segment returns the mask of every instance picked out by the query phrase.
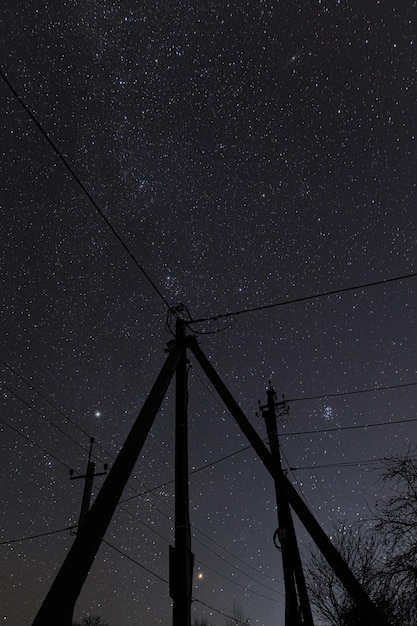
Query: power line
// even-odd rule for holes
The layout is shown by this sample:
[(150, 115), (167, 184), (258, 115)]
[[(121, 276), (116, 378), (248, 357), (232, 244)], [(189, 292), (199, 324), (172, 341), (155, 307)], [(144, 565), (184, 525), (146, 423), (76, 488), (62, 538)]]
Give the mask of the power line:
[(69, 470), (71, 470), (70, 466), (57, 457), (52, 453), (47, 450), (33, 441), (26, 435), (11, 425), (6, 422), (0, 417), (0, 422), (10, 429), (18, 435), (23, 438), (29, 442), (31, 446), (37, 447), (42, 453), (58, 462)]
[(140, 567), (142, 569), (166, 584), (169, 584), (169, 581), (162, 577), (158, 574), (141, 563), (126, 553), (109, 542), (103, 539), (102, 543), (103, 543), (117, 552), (121, 555)]
[[(405, 423), (416, 422), (417, 418), (406, 418), (408, 419), (395, 420), (383, 422), (349, 426), (301, 431), (291, 432), (290, 433), (282, 432), (281, 436), (286, 437), (290, 437), (302, 435), (321, 434), (331, 432), (336, 432), (359, 429), (366, 429), (374, 427), (380, 427)], [(209, 462), (189, 472), (189, 476), (214, 466), (220, 463), (236, 456), (253, 448), (250, 444), (240, 449), (229, 454)], [(169, 480), (147, 490), (147, 491), (130, 496), (121, 501), (123, 503), (156, 490), (160, 489), (173, 483), (175, 480)], [(267, 442), (265, 438), (263, 442)]]
[(73, 530), (77, 526), (69, 526), (64, 528), (39, 534), (8, 540), (0, 542), (0, 546), (12, 544), (21, 542), (34, 539), (40, 538), (57, 534)]
[(288, 437), (294, 436), (316, 434), (320, 434), (332, 432), (338, 432), (350, 430), (362, 429), (366, 429), (376, 427), (380, 427), (408, 423), (416, 422), (417, 418), (408, 418), (406, 419), (395, 420), (376, 423), (363, 424), (361, 425), (343, 426), (332, 428), (317, 429), (315, 430), (298, 431), (293, 433), (281, 433), (281, 436)]
[(416, 381), (411, 383), (404, 383), (392, 385), (385, 386), (381, 386), (357, 390), (353, 390), (344, 392), (338, 392), (314, 396), (303, 396), (296, 398), (287, 399), (287, 402), (298, 402), (303, 401), (324, 399), (337, 397), (354, 395), (368, 393), (378, 392), (383, 391), (417, 386)]
[[(169, 585), (169, 581), (164, 578), (132, 557), (122, 550), (118, 548), (111, 543), (103, 539), (104, 544), (111, 548), (122, 556), (126, 558), (136, 565), (162, 582)], [(243, 622), (242, 622), (234, 617), (225, 613), (202, 601), (195, 597), (193, 597), (193, 601), (197, 602), (223, 616), (233, 620), (237, 622), (243, 626), (247, 625)]]
[[(200, 563), (206, 569), (216, 574), (230, 583), (235, 585), (241, 588), (246, 592), (254, 594), (259, 596), (270, 601), (275, 602), (281, 604), (281, 601), (264, 595), (239, 583), (228, 576), (222, 574), (213, 568), (196, 559), (196, 562)], [(272, 590), (279, 595), (283, 595), (282, 593), (276, 590)], [(257, 580), (256, 583), (261, 584)]]
[(0, 68), (0, 75), (9, 88), (12, 93), (35, 124), (40, 132), (63, 164), (73, 179), (79, 186), (90, 202), (116, 238), (130, 257), (134, 263), (168, 309), (171, 310), (173, 315), (177, 315), (174, 311), (155, 283), (139, 262), (133, 253), (105, 215), (93, 197), (79, 177), (75, 172), (69, 162), (63, 155), (40, 123), (37, 119), (32, 111), (17, 92), (2, 70)]
[[(256, 574), (264, 577), (274, 582), (277, 579), (274, 579), (257, 570), (254, 566), (242, 559), (213, 539), (192, 523), (193, 529), (202, 535), (232, 557), (234, 559), (241, 562), (244, 566), (253, 570)], [(140, 496), (173, 483), (175, 481), (171, 480), (165, 483), (147, 491), (142, 494), (136, 494), (119, 502), (118, 506), (141, 524), (156, 534), (165, 541), (169, 543), (169, 540), (142, 521), (125, 507), (121, 506), (126, 502)], [(258, 584), (263, 586), (271, 591), (276, 591), (274, 590), (245, 572), (229, 561), (223, 556), (217, 552), (200, 540), (193, 536), (193, 540), (201, 545), (226, 563), (235, 568), (239, 573), (244, 575), (253, 580)]]
[[(73, 420), (64, 413), (59, 408), (31, 383), (26, 379), (12, 366), (0, 357), (0, 362), (12, 372), (20, 381), (24, 383), (32, 390), (38, 395), (46, 402), (66, 420), (72, 424), (84, 435), (90, 440), (91, 435), (87, 432)], [(102, 451), (106, 452), (105, 450)]]
[[(193, 536), (193, 541), (200, 544), (206, 549), (226, 563), (238, 571), (239, 573), (244, 575), (249, 578), (256, 583), (275, 593), (279, 593), (277, 590), (262, 583), (258, 580), (252, 576), (248, 574), (242, 570), (236, 565), (227, 560), (226, 558), (205, 544), (200, 540)], [(223, 547), (221, 547), (225, 552), (230, 553), (233, 558), (238, 558)], [(266, 576), (261, 572), (252, 567), (258, 575)], [(240, 558), (239, 560), (243, 562), (245, 566), (250, 566)], [(283, 584), (283, 581), (276, 581), (282, 584)], [(208, 566), (203, 563), (204, 567), (209, 567)]]
[(388, 460), (382, 456), (382, 458), (362, 460), (360, 461), (349, 461), (333, 463), (321, 464), (310, 465), (302, 466), (288, 467), (288, 471), (294, 472), (295, 471), (299, 471), (315, 469), (327, 469), (342, 468), (344, 467), (349, 468), (364, 465), (372, 466), (373, 465), (379, 465)]
[[(230, 562), (194, 536), (193, 540), (201, 545), (214, 554), (223, 561), (236, 569), (240, 573), (254, 581), (257, 584), (275, 593), (281, 593), (277, 590), (272, 588), (251, 576)], [(127, 513), (140, 524), (155, 534), (164, 541), (169, 544), (170, 540), (143, 521), (119, 503), (117, 508), (120, 508)], [(257, 574), (268, 578), (261, 572), (260, 572), (255, 568), (213, 540), (195, 526), (193, 526), (199, 533), (205, 535), (211, 541), (216, 544), (233, 558), (241, 562), (246, 566), (254, 570)], [(230, 579), (226, 576), (200, 560), (199, 562), (206, 568), (217, 574), (221, 577), (226, 579), (233, 584), (243, 588), (248, 592), (260, 595), (259, 593), (245, 587), (236, 581)], [(267, 599), (272, 599), (265, 596), (261, 596)]]
[(202, 601), (197, 598), (193, 597), (193, 601), (198, 603), (223, 616), (233, 621), (234, 624), (239, 624), (242, 626), (247, 626), (247, 621), (243, 622), (236, 617), (228, 614)]
[(215, 321), (226, 318), (280, 307), (292, 304), (304, 302), (329, 296), (364, 289), (371, 287), (390, 283), (416, 277), (417, 276), (417, 272), (409, 274), (367, 283), (355, 286), (336, 289), (309, 295), (266, 305), (262, 305), (230, 312), (200, 318), (191, 320), (191, 324), (201, 323), (209, 321)]
[(63, 435), (84, 451), (86, 450), (86, 448), (63, 430), (48, 418), (39, 411), (32, 406), (18, 394), (9, 388), (7, 385), (3, 384), (2, 387), (4, 389), (10, 394), (12, 395), (21, 402), (29, 409), (35, 413), (54, 428)]

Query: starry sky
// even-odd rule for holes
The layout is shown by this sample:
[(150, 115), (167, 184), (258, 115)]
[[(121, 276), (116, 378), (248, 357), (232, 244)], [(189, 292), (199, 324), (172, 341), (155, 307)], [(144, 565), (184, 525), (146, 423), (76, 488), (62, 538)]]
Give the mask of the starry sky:
[[(191, 325), (201, 346), (261, 437), (266, 437), (257, 402), (265, 403), (268, 381), (290, 400), (290, 414), (280, 428), (284, 467), (327, 533), (367, 516), (376, 499), (385, 497), (375, 482), (384, 456), (405, 453), (415, 442), (417, 392), (415, 290), (416, 253), (417, 61), (416, 3), (375, 0), (177, 0), (74, 0), (2, 1), (1, 64), (0, 94), (2, 107), (1, 350), (1, 453), (2, 497), (0, 557), (0, 620), (10, 626), (30, 625), (73, 539), (68, 527), (77, 524), (83, 481), (70, 479), (69, 468), (84, 474), (91, 435), (98, 472), (115, 458), (165, 360), (165, 346), (172, 336), (166, 326), (167, 305), (185, 304), (194, 320), (281, 302), (279, 306)], [(284, 590), (280, 556), (271, 539), (277, 526), (273, 482), (191, 356), (189, 384), (190, 506), (195, 564), (192, 615), (221, 625), (236, 601), (258, 626), (284, 623)], [(171, 601), (168, 594), (168, 547), (173, 541), (174, 388), (172, 384), (77, 603), (75, 618), (98, 613), (112, 626), (148, 626), (171, 623)], [(27, 106), (157, 289), (151, 285), (21, 104)], [(302, 556), (312, 543), (296, 520)], [(341, 290), (312, 300), (306, 296)], [(97, 477), (94, 495), (104, 479)]]

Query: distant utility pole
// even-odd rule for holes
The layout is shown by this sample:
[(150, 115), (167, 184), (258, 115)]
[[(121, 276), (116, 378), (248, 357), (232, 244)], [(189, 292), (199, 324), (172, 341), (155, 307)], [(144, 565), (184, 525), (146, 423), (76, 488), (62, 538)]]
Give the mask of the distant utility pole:
[(82, 501), (78, 524), (78, 529), (84, 524), (90, 507), (94, 476), (106, 475), (107, 471), (107, 464), (104, 464), (104, 472), (95, 473), (95, 469), (96, 465), (95, 462), (91, 461), (92, 449), (94, 442), (94, 438), (90, 438), (90, 446), (86, 474), (84, 475), (74, 476), (74, 470), (70, 470), (70, 476), (71, 480), (81, 479), (85, 479)]
[[(285, 602), (285, 626), (314, 626), (308, 595), (290, 507), (288, 500), (280, 490), (277, 482), (275, 479), (275, 488), (277, 504), (278, 522), (279, 526), (274, 536), (274, 543), (276, 538), (279, 540), (282, 559), (286, 597)], [(280, 409), (287, 413), (288, 409), (285, 400), (276, 403), (276, 393), (270, 384), (267, 393), (267, 404), (260, 407), (266, 426), (270, 447), (271, 454), (282, 473), (282, 464), (277, 425), (276, 408)]]

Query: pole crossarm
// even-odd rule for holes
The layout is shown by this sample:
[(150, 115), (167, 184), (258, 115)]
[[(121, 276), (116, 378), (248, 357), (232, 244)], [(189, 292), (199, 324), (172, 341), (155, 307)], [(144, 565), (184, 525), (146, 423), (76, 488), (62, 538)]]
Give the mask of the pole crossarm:
[(168, 351), (168, 356), (131, 430), (82, 526), (79, 531), (33, 623), (34, 626), (71, 626), (73, 609), (118, 503), (157, 414), (181, 357), (182, 349), (174, 344)]
[(289, 503), (305, 528), (334, 571), (340, 581), (357, 605), (364, 618), (368, 619), (370, 626), (390, 626), (351, 571), (348, 566), (290, 482), (257, 433), (199, 346), (195, 337), (189, 337), (188, 344), (195, 357), (239, 426), (258, 455), (275, 482), (283, 496)]

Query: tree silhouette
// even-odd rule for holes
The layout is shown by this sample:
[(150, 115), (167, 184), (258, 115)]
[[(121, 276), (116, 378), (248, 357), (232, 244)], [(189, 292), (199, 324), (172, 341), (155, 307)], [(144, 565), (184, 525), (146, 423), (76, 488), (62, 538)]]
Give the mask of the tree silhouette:
[(73, 626), (109, 626), (108, 623), (99, 616), (95, 615), (89, 615), (84, 617), (79, 621), (74, 623), (73, 622)]
[[(354, 526), (339, 528), (335, 533), (335, 545), (368, 594), (392, 626), (417, 626), (417, 613), (415, 609), (415, 603), (417, 595), (417, 457), (409, 452), (403, 457), (395, 457), (385, 460), (380, 480), (385, 492), (376, 507), (371, 519)], [(308, 584), (311, 602), (320, 616), (326, 620), (326, 624), (333, 626), (370, 626), (361, 619), (356, 606), (320, 553), (313, 551), (308, 569)]]

